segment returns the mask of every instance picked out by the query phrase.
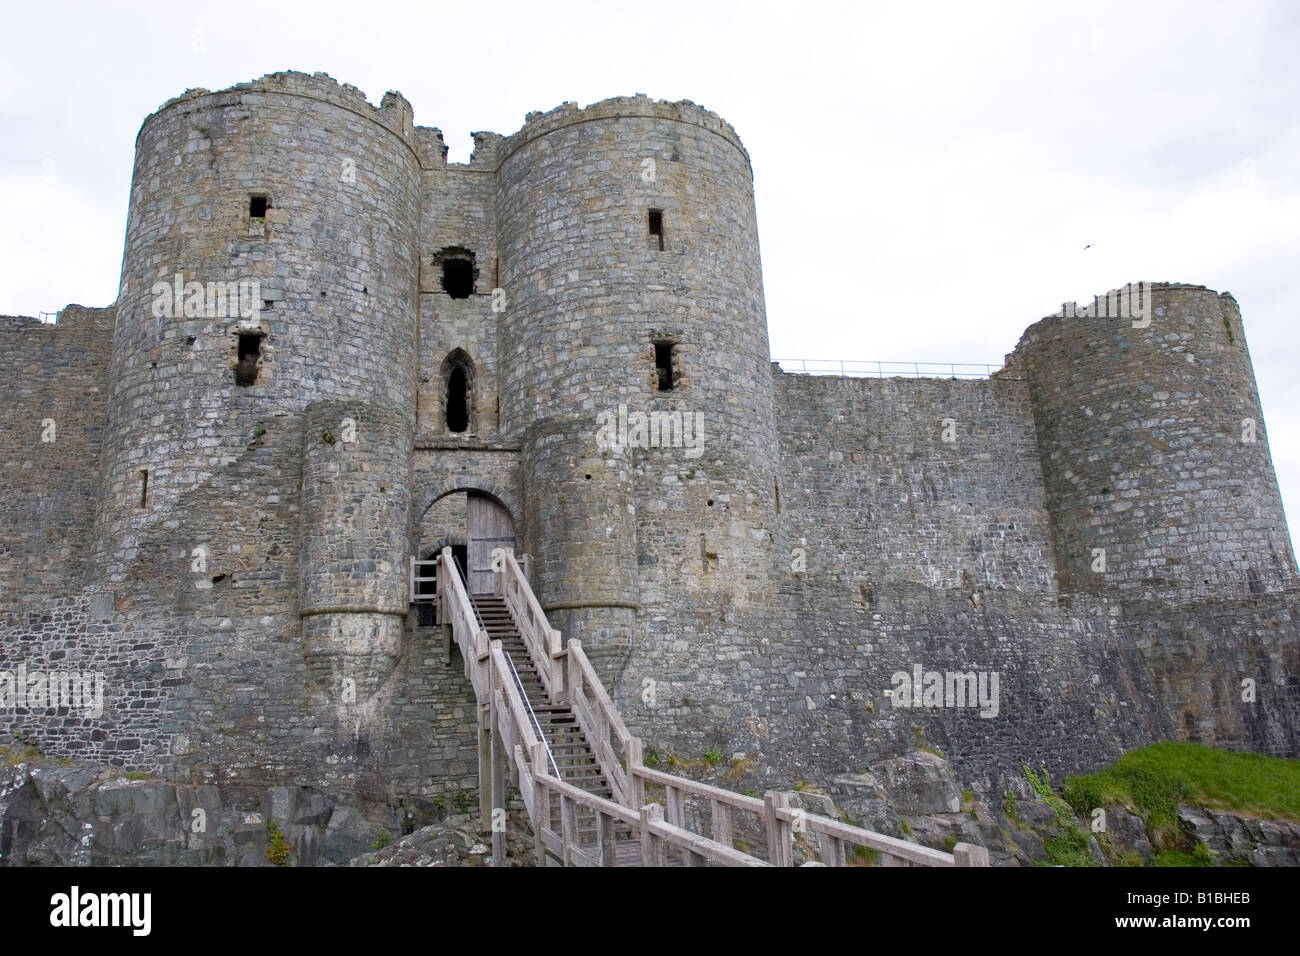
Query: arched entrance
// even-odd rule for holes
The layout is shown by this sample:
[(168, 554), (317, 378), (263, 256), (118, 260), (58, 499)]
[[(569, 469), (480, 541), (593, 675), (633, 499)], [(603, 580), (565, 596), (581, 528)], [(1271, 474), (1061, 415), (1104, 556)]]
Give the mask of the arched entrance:
[(419, 525), (419, 552), (422, 558), (435, 558), (443, 546), (450, 546), (471, 594), (492, 593), (494, 586), (492, 566), (492, 550), (499, 547), (517, 548), (517, 542), (514, 518), (508, 506), (494, 495), (471, 486), (444, 490), (430, 501)]

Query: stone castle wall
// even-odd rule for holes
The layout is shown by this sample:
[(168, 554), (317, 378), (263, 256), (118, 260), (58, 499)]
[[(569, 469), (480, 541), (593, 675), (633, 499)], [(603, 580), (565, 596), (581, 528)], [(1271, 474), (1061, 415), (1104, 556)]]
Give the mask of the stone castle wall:
[(0, 340), (14, 373), (0, 408), (0, 548), (0, 607), (15, 601), (37, 601), (62, 595), (70, 582), (79, 582), (85, 575), (87, 549), (96, 503), (96, 468), (100, 454), (109, 386), (107, 370), (112, 343), (114, 308), (90, 309), (71, 305), (60, 313), (58, 324), (44, 324), (29, 318), (0, 317)]

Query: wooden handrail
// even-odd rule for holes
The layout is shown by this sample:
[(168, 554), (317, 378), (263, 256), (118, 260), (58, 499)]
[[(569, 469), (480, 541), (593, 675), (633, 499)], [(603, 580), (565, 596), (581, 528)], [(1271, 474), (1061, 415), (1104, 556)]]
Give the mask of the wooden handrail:
[(561, 653), (561, 633), (551, 627), (513, 553), (513, 548), (500, 548), (503, 553), (494, 588), (502, 597), (536, 669), (544, 689), (552, 700), (558, 702), (565, 699), (564, 670), (559, 660)]
[(609, 783), (615, 799), (629, 807), (635, 807), (626, 766), (634, 761), (628, 747), (631, 736), (585, 654), (580, 641), (571, 640), (565, 648), (568, 670), (569, 705)]
[(826, 836), (846, 844), (866, 847), (913, 864), (944, 867), (956, 865), (954, 855), (928, 847), (857, 827), (826, 817), (787, 807), (778, 807), (775, 812), (777, 819), (790, 824), (794, 832), (804, 830)]
[(488, 632), (478, 626), (477, 618), (453, 559), (451, 550), (448, 546), (441, 552), (438, 562), (438, 589), (447, 620), (451, 623), (453, 636), (461, 651), (466, 673), (475, 691), (477, 700), (483, 704), (489, 697), (488, 671), (486, 661), (489, 650)]
[(735, 808), (761, 816), (764, 811), (764, 800), (687, 778), (669, 774), (649, 767), (641, 766), (634, 771), (636, 776), (650, 783), (675, 788), (687, 793), (721, 802)]
[[(843, 867), (846, 846), (862, 846), (902, 865), (951, 866), (988, 866), (986, 849), (959, 842), (950, 854), (793, 808), (794, 794), (772, 791), (760, 799), (644, 766), (640, 739), (631, 735), (578, 640), (561, 647), (559, 632), (551, 628), (511, 550), (507, 549), (498, 588), (554, 703), (566, 699), (612, 788), (615, 800), (599, 797), (562, 779), (500, 641), (491, 641), (479, 620), (448, 548), (437, 559), (438, 596), (476, 694), (480, 718), (502, 739), (493, 741), (493, 805), (502, 798), (500, 769), (508, 765), (517, 779), (541, 852), (549, 852), (571, 865), (614, 865), (617, 828), (639, 836), (644, 864), (661, 865), (670, 849), (690, 865), (713, 863), (730, 866), (794, 865), (794, 836), (807, 831), (817, 835), (824, 864)], [(734, 847), (734, 812), (750, 813), (767, 834), (767, 862)], [(688, 826), (686, 797), (709, 801), (712, 832), (707, 837)], [(596, 844), (578, 842), (577, 807), (596, 815)], [(664, 787), (666, 807), (644, 801), (646, 785)], [(560, 809), (560, 832), (554, 831), (551, 815), (556, 800)], [(493, 859), (504, 853), (504, 841), (494, 834)]]

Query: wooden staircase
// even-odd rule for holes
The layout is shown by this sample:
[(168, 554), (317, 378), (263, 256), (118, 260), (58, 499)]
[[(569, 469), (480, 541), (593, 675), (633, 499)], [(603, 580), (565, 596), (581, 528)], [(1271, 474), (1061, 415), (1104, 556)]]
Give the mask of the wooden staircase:
[(533, 830), (538, 863), (578, 866), (796, 866), (795, 842), (810, 852), (812, 840), (824, 866), (847, 866), (849, 848), (864, 847), (887, 866), (989, 866), (987, 850), (959, 842), (950, 853), (877, 833), (797, 808), (796, 794), (772, 790), (760, 798), (667, 773), (645, 764), (642, 739), (631, 734), (578, 640), (565, 641), (551, 626), (511, 548), (493, 552), (494, 595), (469, 595), (450, 546), (433, 561), (411, 560), (411, 601), (421, 594), (417, 586), (434, 579), (421, 571), (434, 565), (444, 638), (455, 643), (476, 697), (479, 729), (479, 772), (481, 827), (492, 832), (492, 860), (498, 865), (505, 862), (505, 829), (494, 824), (506, 805), (508, 783), (516, 786)]
[[(503, 596), (468, 595), (476, 613), (491, 640), (500, 640), (534, 722), (534, 730), (546, 745), (553, 771), (562, 780), (603, 799), (614, 800), (615, 795), (570, 706), (551, 702), (519, 632), (511, 617)], [(617, 855), (621, 865), (641, 865), (640, 842), (629, 827), (616, 827)], [(597, 815), (582, 806), (575, 809), (576, 836), (580, 846), (595, 847), (597, 840)], [(551, 807), (551, 826), (557, 831), (561, 829), (561, 807), (556, 801)]]

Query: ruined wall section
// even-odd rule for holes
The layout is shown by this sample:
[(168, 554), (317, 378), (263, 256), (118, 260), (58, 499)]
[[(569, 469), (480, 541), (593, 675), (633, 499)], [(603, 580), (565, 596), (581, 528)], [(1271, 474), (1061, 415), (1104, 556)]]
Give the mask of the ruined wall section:
[(71, 305), (61, 311), (57, 324), (43, 324), (31, 318), (0, 317), (0, 348), (13, 371), (0, 412), (0, 596), (0, 606), (65, 595), (80, 588), (86, 573), (86, 558), (95, 508), (97, 471), (108, 392), (107, 373), (115, 308), (94, 309)]
[[(1199, 286), (1155, 284), (1151, 287), (1152, 313), (1146, 326), (1139, 315), (1048, 317), (1028, 328), (1012, 357), (1029, 380), (1062, 589), (1178, 602), (1285, 590), (1296, 586), (1296, 570), (1239, 309), (1232, 297)], [(1105, 550), (1105, 571), (1097, 563), (1099, 550)], [(1253, 427), (1253, 441), (1242, 440)]]

